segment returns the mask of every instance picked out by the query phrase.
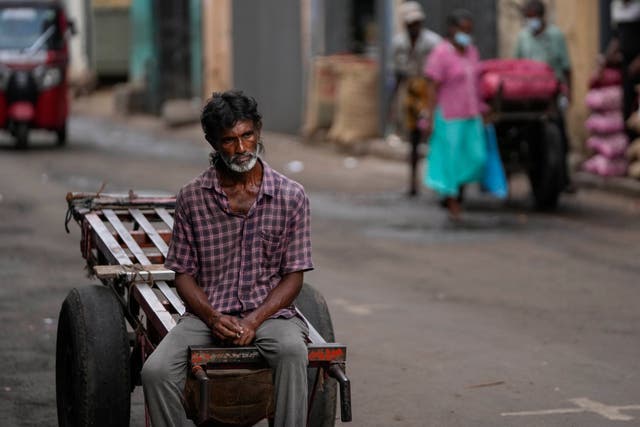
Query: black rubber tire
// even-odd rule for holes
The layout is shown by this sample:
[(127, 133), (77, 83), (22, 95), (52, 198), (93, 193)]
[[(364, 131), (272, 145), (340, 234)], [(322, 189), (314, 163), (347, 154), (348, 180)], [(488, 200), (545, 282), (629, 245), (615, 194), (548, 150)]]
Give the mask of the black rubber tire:
[(56, 131), (56, 145), (60, 147), (62, 147), (66, 145), (67, 141), (67, 125), (65, 122), (64, 126)]
[[(334, 332), (330, 314), (324, 297), (315, 289), (311, 286), (305, 283), (300, 293), (296, 299), (295, 304), (307, 319), (322, 336), (328, 342), (335, 342)], [(335, 380), (331, 378), (327, 378), (324, 382), (323, 386), (317, 390), (312, 404), (309, 425), (311, 427), (331, 427), (335, 426), (337, 394), (337, 385)], [(309, 396), (311, 395), (316, 377), (317, 369), (308, 368)]]
[(19, 150), (23, 150), (28, 147), (28, 143), (29, 127), (27, 123), (17, 123), (15, 126), (15, 148)]
[(539, 131), (540, 132), (538, 140), (533, 142), (530, 147), (531, 154), (533, 155), (531, 168), (529, 173), (529, 177), (535, 202), (536, 208), (540, 210), (552, 210), (557, 207), (559, 196), (562, 190), (564, 159), (561, 131), (556, 123), (550, 121), (546, 121), (541, 124)]
[(130, 417), (130, 383), (129, 360), (130, 348), (122, 309), (112, 290), (104, 286), (92, 286), (73, 290), (67, 295), (60, 312), (57, 336), (56, 357), (56, 394), (58, 417), (58, 425), (62, 427), (98, 427), (119, 426), (128, 427)]

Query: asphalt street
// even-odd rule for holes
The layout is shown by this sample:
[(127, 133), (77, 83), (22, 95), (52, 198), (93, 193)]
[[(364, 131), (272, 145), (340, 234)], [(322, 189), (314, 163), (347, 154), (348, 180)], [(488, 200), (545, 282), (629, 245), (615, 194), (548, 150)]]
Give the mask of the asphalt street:
[[(585, 190), (562, 199), (558, 212), (544, 214), (531, 211), (525, 182), (516, 180), (510, 202), (499, 202), (471, 190), (462, 224), (450, 224), (433, 195), (425, 190), (416, 200), (404, 197), (405, 164), (377, 158), (353, 158), (328, 145), (304, 145), (292, 137), (265, 133), (266, 159), (272, 166), (304, 184), (311, 198), (315, 271), (306, 274), (306, 280), (322, 292), (329, 304), (338, 341), (348, 344), (348, 372), (352, 381), (354, 426), (576, 426), (585, 427), (640, 426), (640, 200)], [(63, 227), (67, 191), (96, 191), (105, 183), (107, 192), (143, 191), (172, 194), (207, 166), (207, 146), (191, 134), (166, 132), (90, 116), (73, 116), (70, 125), (70, 143), (65, 149), (56, 148), (48, 135), (35, 135), (31, 150), (15, 152), (7, 135), (0, 138), (0, 426), (55, 426), (55, 336), (60, 305), (71, 288), (90, 285), (79, 249), (80, 233), (74, 223), (69, 235)], [(144, 426), (141, 392), (135, 391), (131, 426)]]

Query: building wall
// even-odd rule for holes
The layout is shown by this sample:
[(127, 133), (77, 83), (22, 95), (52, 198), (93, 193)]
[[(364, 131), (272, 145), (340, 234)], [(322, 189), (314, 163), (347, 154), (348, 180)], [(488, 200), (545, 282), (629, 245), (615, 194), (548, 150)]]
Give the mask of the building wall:
[(232, 73), (232, 63), (233, 59), (232, 46), (232, 0), (203, 0), (203, 20), (202, 24), (203, 38), (204, 80), (204, 88), (203, 99), (207, 99), (215, 91), (227, 90), (233, 88)]
[(271, 0), (266, 2), (251, 0), (234, 0), (232, 13), (233, 79), (233, 86), (244, 91), (248, 94), (254, 96), (259, 103), (266, 129), (289, 133), (297, 133), (301, 126), (303, 103), (303, 59), (301, 13), (301, 4), (299, 0)]
[(598, 0), (552, 0), (551, 5), (554, 9), (558, 26), (565, 32), (571, 56), (573, 74), (572, 78), (573, 84), (573, 98), (572, 107), (569, 113), (569, 123), (572, 140), (572, 148), (576, 151), (582, 151), (587, 136), (584, 125), (588, 112), (584, 102), (588, 88), (588, 83), (596, 65), (596, 59), (599, 52), (599, 7)]

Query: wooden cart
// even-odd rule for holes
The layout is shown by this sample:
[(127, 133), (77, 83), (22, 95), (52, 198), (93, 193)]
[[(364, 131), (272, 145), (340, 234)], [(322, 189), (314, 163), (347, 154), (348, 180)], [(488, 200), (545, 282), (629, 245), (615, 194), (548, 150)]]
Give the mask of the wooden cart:
[[(81, 252), (86, 262), (89, 275), (100, 280), (101, 284), (73, 289), (63, 303), (59, 318), (56, 361), (56, 390), (59, 426), (128, 426), (130, 413), (130, 394), (136, 386), (141, 384), (140, 373), (143, 362), (186, 310), (173, 286), (174, 272), (163, 267), (173, 226), (174, 197), (143, 197), (135, 195), (100, 195), (70, 192), (67, 196), (68, 210), (65, 227), (74, 219), (81, 228)], [(270, 376), (267, 366), (255, 347), (200, 347), (189, 348), (189, 372), (185, 394), (185, 405), (187, 412), (197, 425), (253, 425), (262, 418), (269, 418), (273, 409), (272, 389), (269, 383), (249, 404), (235, 400), (230, 405), (226, 391), (246, 387), (255, 393), (233, 393), (243, 395), (255, 395), (256, 385)], [(309, 426), (333, 426), (336, 418), (337, 384), (340, 389), (341, 421), (351, 421), (350, 383), (345, 374), (346, 346), (334, 342), (333, 326), (325, 300), (319, 293), (306, 283), (295, 303), (299, 313), (309, 323)], [(224, 370), (224, 376), (216, 375), (217, 370)]]

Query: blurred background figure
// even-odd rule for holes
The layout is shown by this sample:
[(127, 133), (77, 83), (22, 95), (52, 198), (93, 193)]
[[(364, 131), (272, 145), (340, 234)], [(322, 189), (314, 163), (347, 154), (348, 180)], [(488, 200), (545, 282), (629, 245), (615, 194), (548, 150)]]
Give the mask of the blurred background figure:
[(522, 10), (525, 20), (525, 28), (519, 33), (515, 51), (515, 57), (531, 59), (547, 63), (554, 70), (557, 79), (561, 82), (563, 90), (559, 102), (560, 114), (558, 114), (558, 123), (562, 137), (564, 159), (563, 177), (564, 183), (563, 187), (566, 192), (572, 192), (576, 191), (571, 182), (567, 162), (569, 147), (565, 121), (565, 114), (571, 99), (571, 65), (565, 37), (560, 29), (546, 21), (546, 9), (544, 3), (539, 0), (528, 0)]
[(393, 65), (395, 76), (394, 94), (392, 98), (391, 109), (400, 113), (395, 122), (400, 128), (404, 137), (412, 144), (409, 156), (409, 185), (408, 196), (414, 196), (418, 194), (417, 170), (418, 160), (418, 147), (424, 136), (418, 125), (420, 121), (420, 114), (427, 106), (427, 84), (422, 72), (426, 59), (434, 47), (441, 41), (441, 37), (434, 32), (424, 28), (425, 15), (422, 7), (417, 1), (408, 1), (401, 4), (399, 12), (405, 26), (403, 31), (395, 36), (393, 40)]
[(440, 195), (450, 214), (451, 219), (458, 221), (461, 209), (459, 200), (462, 186), (467, 183), (480, 181), (487, 157), (486, 143), (481, 112), (483, 104), (480, 98), (478, 83), (479, 54), (471, 35), (473, 27), (472, 13), (464, 9), (457, 9), (447, 19), (447, 39), (438, 44), (427, 60), (425, 71), (428, 80), (429, 106), (423, 115), (429, 120), (427, 130), (432, 129), (430, 140), (430, 148), (427, 158), (428, 164), (425, 180), (426, 184)]

